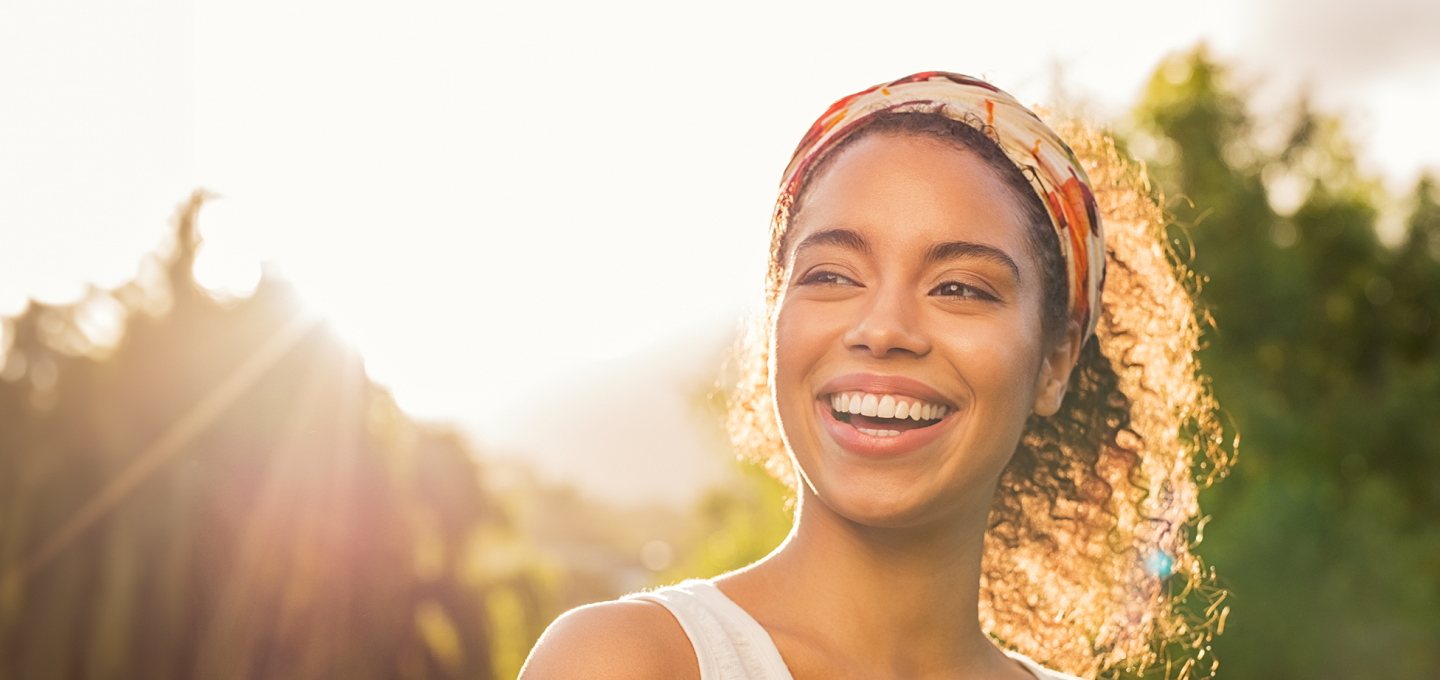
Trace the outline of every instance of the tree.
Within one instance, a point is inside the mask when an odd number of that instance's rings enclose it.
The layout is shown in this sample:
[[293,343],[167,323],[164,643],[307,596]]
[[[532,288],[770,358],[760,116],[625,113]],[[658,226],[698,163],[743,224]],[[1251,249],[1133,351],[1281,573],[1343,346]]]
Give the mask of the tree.
[[1203,47],[1160,65],[1136,114],[1140,146],[1152,150],[1149,167],[1175,216],[1174,236],[1183,251],[1193,245],[1192,269],[1200,275],[1200,300],[1215,322],[1200,357],[1222,408],[1232,415],[1244,445],[1233,475],[1202,496],[1202,506],[1211,516],[1200,551],[1232,589],[1234,610],[1215,648],[1226,678],[1429,678],[1440,665],[1440,418],[1440,217],[1432,179],[1419,182],[1405,238],[1395,250],[1382,245],[1375,232],[1379,187],[1359,175],[1340,124],[1299,104],[1284,147],[1267,151],[1259,143],[1241,97]]
[[485,491],[475,458],[461,439],[445,429],[413,423],[366,374],[358,356],[302,311],[286,284],[267,277],[251,298],[221,303],[196,286],[190,270],[199,240],[194,223],[204,197],[198,193],[180,212],[174,252],[132,283],[69,306],[32,304],[20,317],[6,320],[10,338],[0,388],[0,678],[492,678],[491,619],[484,602],[497,586],[529,594],[529,583],[491,583],[474,564],[490,546],[475,543],[505,521]]

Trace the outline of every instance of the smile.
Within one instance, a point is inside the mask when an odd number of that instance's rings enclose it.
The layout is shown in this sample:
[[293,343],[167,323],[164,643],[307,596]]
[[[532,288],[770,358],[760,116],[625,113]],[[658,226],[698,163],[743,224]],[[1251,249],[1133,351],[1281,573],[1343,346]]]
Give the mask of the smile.
[[852,373],[834,377],[818,387],[812,404],[821,426],[835,444],[851,454],[873,459],[892,459],[920,451],[948,431],[954,430],[966,405],[965,400],[957,401],[922,381],[903,376],[865,373]]
[[837,392],[830,395],[831,414],[837,421],[848,424],[863,433],[875,437],[897,437],[903,432],[928,427],[935,424],[947,414],[949,408],[942,404],[927,403],[908,396],[859,392]]
[[948,426],[957,414],[956,407],[932,401],[924,401],[909,395],[889,394],[878,390],[874,392],[839,391],[822,395],[813,402],[822,427],[833,441],[846,451],[867,458],[891,459],[919,451],[952,428]]

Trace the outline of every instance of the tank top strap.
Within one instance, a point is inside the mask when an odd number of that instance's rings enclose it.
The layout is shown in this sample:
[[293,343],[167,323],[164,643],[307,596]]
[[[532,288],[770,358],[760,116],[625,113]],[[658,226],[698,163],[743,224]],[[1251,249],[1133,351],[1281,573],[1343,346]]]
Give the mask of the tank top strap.
[[664,606],[680,624],[694,648],[699,665],[701,680],[793,680],[773,641],[763,627],[707,580],[688,580],[676,585],[626,596],[622,599],[651,601]]

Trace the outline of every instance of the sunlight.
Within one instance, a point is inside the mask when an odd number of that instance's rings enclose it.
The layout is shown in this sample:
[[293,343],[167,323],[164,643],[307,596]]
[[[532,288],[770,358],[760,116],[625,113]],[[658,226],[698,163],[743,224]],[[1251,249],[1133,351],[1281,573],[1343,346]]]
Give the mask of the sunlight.
[[[796,7],[739,6],[713,16],[704,31],[661,32],[641,1],[607,12],[579,8],[552,18],[523,7],[487,8],[448,2],[426,8],[322,3],[297,12],[286,4],[201,2],[183,12],[156,0],[139,12],[105,13],[105,20],[71,32],[59,11],[32,7],[11,18],[28,22],[33,35],[0,25],[0,83],[18,95],[11,125],[0,131],[0,179],[17,189],[0,209],[0,313],[17,314],[29,298],[64,304],[134,276],[139,258],[156,244],[175,203],[198,185],[222,195],[203,210],[196,280],[219,299],[251,295],[265,270],[294,284],[306,306],[327,318],[407,410],[491,431],[555,398],[545,390],[600,364],[646,351],[703,328],[727,327],[756,303],[775,183],[797,135],[833,94],[901,73],[937,66],[985,74],[1029,102],[1056,100],[1105,116],[1123,114],[1163,56],[1201,39],[1223,55],[1267,54],[1270,27],[1248,5],[1224,0],[1202,15],[1127,0],[1105,17],[1065,2],[1042,5],[1069,29],[1048,34],[1044,51],[1020,47],[1002,30],[955,41],[948,25],[1024,21],[1033,8],[924,6],[936,18],[914,34],[875,35],[869,27]],[[1331,101],[1352,91],[1377,95],[1367,107],[1377,163],[1399,178],[1436,159],[1418,101],[1432,71],[1412,64],[1365,87],[1329,91]],[[1285,53],[1287,80],[1267,82],[1264,93],[1296,93],[1305,65],[1325,55]],[[1137,148],[1162,159],[1175,154],[1171,141],[1136,137]],[[836,54],[817,40],[827,33],[871,48]],[[1095,41],[1108,30],[1124,39]]]
[[210,200],[203,210],[200,229],[203,241],[198,250],[194,273],[197,282],[218,299],[232,299],[248,297],[253,293],[261,278],[262,268],[253,243],[244,237],[245,226],[233,207],[234,203],[223,198]]

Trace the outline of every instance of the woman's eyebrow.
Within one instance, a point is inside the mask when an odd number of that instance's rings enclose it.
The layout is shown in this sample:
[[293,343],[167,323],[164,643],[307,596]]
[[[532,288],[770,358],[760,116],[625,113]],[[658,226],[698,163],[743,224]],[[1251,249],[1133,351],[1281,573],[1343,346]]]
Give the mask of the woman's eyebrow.
[[1019,268],[1013,259],[1002,250],[988,245],[965,241],[956,241],[937,244],[929,248],[926,253],[925,260],[926,264],[932,264],[960,258],[975,258],[993,261],[1007,267],[1015,277],[1016,281],[1020,280]]
[[831,245],[847,248],[867,255],[870,251],[869,245],[861,235],[851,230],[837,228],[816,232],[806,237],[796,248],[796,255],[809,248]]

